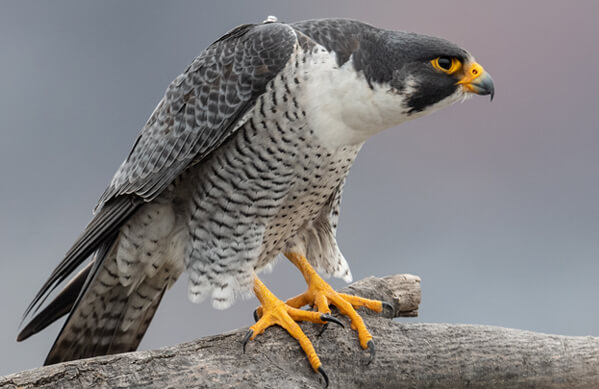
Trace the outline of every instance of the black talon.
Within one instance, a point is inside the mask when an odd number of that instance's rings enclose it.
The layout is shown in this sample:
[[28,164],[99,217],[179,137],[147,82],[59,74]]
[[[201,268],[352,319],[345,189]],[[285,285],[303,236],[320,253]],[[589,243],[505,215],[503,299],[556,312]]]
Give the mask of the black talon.
[[257,311],[258,313],[258,308],[257,308],[253,311],[253,315],[255,322],[258,322],[259,321],[259,317]]
[[393,305],[385,301],[381,301],[383,310],[383,311],[388,308],[391,312],[393,316],[395,313],[395,309]]
[[321,365],[319,368],[318,366],[318,371],[323,377],[325,381],[325,388],[328,388],[329,384],[329,380],[328,376],[322,367]]
[[318,336],[321,336],[327,328],[328,326],[328,322],[323,325],[322,325],[320,330],[318,334]]
[[244,337],[243,342],[243,353],[245,354],[246,345],[248,342],[251,336],[253,335],[254,331],[251,329],[250,328]]
[[375,354],[375,348],[373,340],[372,339],[367,342],[367,346],[370,353],[369,361],[368,361],[367,365],[368,365],[373,361]]
[[321,320],[327,322],[332,322],[339,325],[344,328],[344,327],[343,323],[334,317],[330,315],[326,314],[322,314],[320,317]]

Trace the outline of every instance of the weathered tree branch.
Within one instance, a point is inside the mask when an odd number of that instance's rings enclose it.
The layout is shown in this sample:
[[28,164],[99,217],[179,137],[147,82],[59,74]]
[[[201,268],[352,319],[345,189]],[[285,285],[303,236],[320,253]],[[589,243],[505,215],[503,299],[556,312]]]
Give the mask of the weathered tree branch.
[[[599,338],[558,336],[487,326],[434,324],[407,324],[390,320],[392,312],[384,312],[387,317],[362,311],[363,316],[375,339],[377,352],[375,360],[367,366],[368,354],[358,346],[356,334],[351,329],[330,325],[322,336],[318,336],[319,325],[301,324],[306,333],[313,342],[331,379],[331,387],[348,388],[418,388],[599,388]],[[274,388],[322,388],[319,376],[313,372],[296,342],[279,328],[272,328],[248,344],[246,354],[242,353],[241,342],[247,328],[167,348],[76,361],[27,371],[0,378],[0,388],[35,387],[87,388],[92,387],[194,388],[249,387]],[[420,297],[419,278],[408,274],[381,278],[371,277],[351,285],[344,292],[387,301],[395,305],[393,316],[416,316]]]

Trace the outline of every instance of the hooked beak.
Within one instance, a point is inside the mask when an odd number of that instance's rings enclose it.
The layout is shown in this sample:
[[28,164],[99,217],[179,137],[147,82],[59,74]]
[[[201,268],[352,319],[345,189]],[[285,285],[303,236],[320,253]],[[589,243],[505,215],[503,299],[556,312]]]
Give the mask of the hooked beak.
[[465,67],[465,73],[463,77],[457,84],[462,85],[466,91],[480,95],[490,95],[490,99],[492,102],[494,95],[494,85],[492,77],[486,72],[482,66],[475,62],[472,62]]

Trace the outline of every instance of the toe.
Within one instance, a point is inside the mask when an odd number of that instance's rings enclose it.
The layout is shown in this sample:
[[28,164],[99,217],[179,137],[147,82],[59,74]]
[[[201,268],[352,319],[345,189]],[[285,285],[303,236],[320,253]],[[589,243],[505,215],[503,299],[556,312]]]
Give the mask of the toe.
[[381,312],[384,306],[383,302],[378,300],[373,300],[356,296],[345,294],[340,293],[339,295],[346,301],[351,304],[354,308],[365,307],[373,311],[377,312]]

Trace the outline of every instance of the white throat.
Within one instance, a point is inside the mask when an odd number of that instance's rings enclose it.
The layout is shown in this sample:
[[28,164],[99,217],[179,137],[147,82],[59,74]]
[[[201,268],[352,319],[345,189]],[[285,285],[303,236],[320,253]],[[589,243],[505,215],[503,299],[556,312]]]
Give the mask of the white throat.
[[336,54],[327,52],[323,47],[317,47],[309,55],[304,72],[305,88],[302,98],[309,124],[323,144],[330,148],[336,148],[345,145],[362,143],[375,134],[384,130],[402,123],[408,118],[403,109],[403,100],[401,96],[395,93],[388,87],[376,84],[371,88],[362,72],[355,72],[352,57],[342,67],[337,66]]

